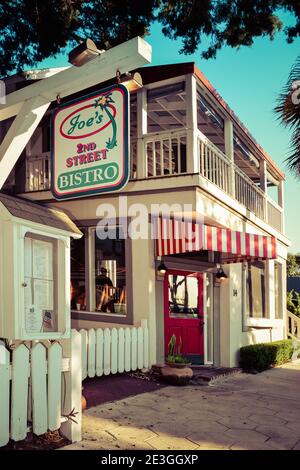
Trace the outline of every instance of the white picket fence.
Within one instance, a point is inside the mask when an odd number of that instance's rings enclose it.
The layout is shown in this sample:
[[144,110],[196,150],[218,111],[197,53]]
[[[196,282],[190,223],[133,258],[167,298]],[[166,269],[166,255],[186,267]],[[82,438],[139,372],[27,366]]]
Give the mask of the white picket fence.
[[143,319],[141,327],[123,328],[88,329],[90,330],[81,329],[79,332],[82,340],[82,379],[105,375],[127,372],[149,367],[149,336],[147,322]]
[[[12,358],[4,342],[0,340],[0,447],[6,445],[10,438],[15,441],[25,440],[28,430],[32,430],[34,434],[41,435],[49,431],[61,430],[62,434],[73,442],[81,439],[81,349],[81,336],[73,329],[71,339],[47,344],[36,342],[32,345],[21,343],[12,349]],[[76,413],[75,423],[67,418],[73,409]]]

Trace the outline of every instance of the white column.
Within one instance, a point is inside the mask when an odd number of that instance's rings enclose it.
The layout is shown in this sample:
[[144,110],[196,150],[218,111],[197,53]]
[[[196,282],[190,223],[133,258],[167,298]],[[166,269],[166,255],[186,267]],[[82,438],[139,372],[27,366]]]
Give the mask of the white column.
[[231,163],[230,179],[229,184],[230,182],[230,193],[232,197],[235,197],[235,182],[234,159],[234,148],[233,129],[233,125],[231,120],[227,118],[224,122],[224,134],[225,152],[226,156],[227,156]]
[[285,233],[285,226],[284,207],[284,180],[280,180],[278,187],[278,204],[283,210],[281,214],[281,231],[284,235]]
[[155,290],[156,276],[154,257],[154,242],[150,239],[137,239],[132,241],[132,266],[132,291],[133,313],[133,322],[135,326],[140,326],[140,322],[145,319],[148,320],[149,334],[149,345],[150,367],[157,362],[156,355],[156,306],[156,294]]
[[146,151],[143,138],[147,133],[147,89],[143,89],[137,92],[137,98],[137,157],[137,178],[142,179],[147,177],[147,172]]
[[259,166],[260,174],[260,187],[262,191],[267,192],[267,168],[266,161],[263,159],[261,159],[260,162],[260,168]]
[[199,173],[199,159],[197,141],[197,86],[196,79],[192,74],[186,75],[186,114],[187,136],[187,173]]
[[267,165],[265,160],[261,158],[259,165],[260,165],[259,169],[260,173],[260,186],[261,190],[265,193],[264,202],[263,200],[264,208],[263,206],[264,219],[267,223],[268,221],[268,216],[267,197]]

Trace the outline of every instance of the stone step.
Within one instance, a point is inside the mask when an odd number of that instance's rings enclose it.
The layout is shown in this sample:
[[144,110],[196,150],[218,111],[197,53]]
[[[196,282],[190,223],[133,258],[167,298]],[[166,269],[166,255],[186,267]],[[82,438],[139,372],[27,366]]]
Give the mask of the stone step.
[[237,367],[229,368],[224,367],[202,366],[192,366],[193,374],[193,380],[198,380],[200,379],[207,382],[211,382],[214,381],[219,378],[234,374],[238,374],[242,372],[242,369]]

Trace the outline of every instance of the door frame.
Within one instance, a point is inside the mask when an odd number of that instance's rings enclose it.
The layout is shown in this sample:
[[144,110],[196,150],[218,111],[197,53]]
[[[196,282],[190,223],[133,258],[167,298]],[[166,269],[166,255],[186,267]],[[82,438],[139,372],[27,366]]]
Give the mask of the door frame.
[[203,364],[206,365],[207,355],[207,326],[206,297],[206,283],[207,277],[205,272],[201,271],[190,271],[182,269],[171,268],[167,270],[165,274],[163,282],[164,282],[163,293],[164,298],[163,299],[164,326],[164,333],[163,337],[164,343],[164,350],[165,352],[166,340],[166,317],[168,310],[168,284],[167,280],[169,274],[175,274],[183,276],[192,275],[195,277],[203,276],[202,306],[203,310],[202,321],[203,319]]

